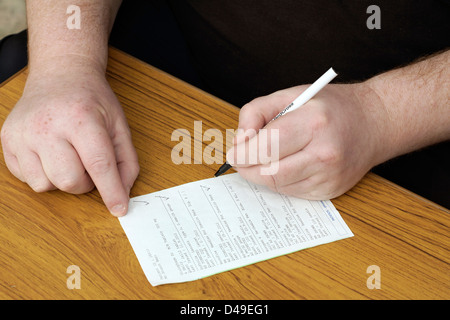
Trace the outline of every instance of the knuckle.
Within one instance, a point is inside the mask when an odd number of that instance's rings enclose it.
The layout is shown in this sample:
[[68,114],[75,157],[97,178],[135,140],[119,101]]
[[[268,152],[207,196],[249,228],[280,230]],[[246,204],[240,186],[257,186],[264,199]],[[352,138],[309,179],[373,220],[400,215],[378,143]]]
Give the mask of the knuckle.
[[260,97],[259,97],[252,99],[252,100],[244,105],[241,109],[242,110],[247,110],[251,109],[255,107],[256,104],[257,106],[259,99],[260,101]]
[[66,192],[70,192],[69,193],[75,190],[78,186],[78,180],[71,177],[67,177],[63,179],[62,179],[56,183],[55,183],[58,188],[59,189]]
[[7,132],[6,127],[7,126],[3,125],[0,132],[0,136],[2,140],[7,137]]
[[8,133],[8,129],[7,131],[6,126],[3,126],[0,133],[0,138],[1,142],[4,147],[9,145],[11,141],[11,137]]
[[334,165],[340,162],[343,158],[343,153],[338,146],[334,145],[328,145],[330,146],[325,146],[323,147],[318,151],[317,156],[318,161],[326,165]]
[[123,179],[125,180],[124,182],[128,183],[130,188],[132,187],[130,186],[134,183],[138,176],[140,171],[140,167],[138,163],[133,161],[134,162],[131,162],[127,163],[126,168],[122,168],[123,172],[124,170],[126,174],[126,177]]
[[242,121],[247,115],[252,113],[253,111],[251,110],[253,110],[251,102],[248,103],[241,107],[239,114],[239,120]]
[[311,127],[314,133],[315,132],[320,132],[329,127],[330,123],[330,118],[325,112],[321,111],[322,112],[317,112],[314,116],[311,121]]
[[52,186],[50,182],[48,181],[30,181],[32,182],[28,182],[28,184],[32,189],[34,191],[37,193],[41,193],[46,192],[52,190]]
[[23,173],[26,183],[36,192],[40,193],[48,191],[51,189],[51,184],[49,180],[45,177],[33,166],[27,166],[29,167],[25,168]]
[[72,119],[71,123],[80,125],[84,123],[92,118],[91,109],[88,105],[78,103],[76,104],[75,104],[71,110],[71,117]]
[[252,99],[252,100],[241,107],[241,113],[254,112],[252,111],[258,108],[259,108],[260,104],[263,100],[264,97],[259,97]]
[[76,102],[74,102],[71,108],[72,111],[74,116],[83,117],[89,113],[92,108],[91,109],[91,105],[80,101]]
[[91,156],[87,161],[86,166],[86,168],[90,174],[99,175],[107,173],[111,168],[112,164],[108,158],[109,157],[105,154],[99,154]]
[[70,109],[69,115],[72,120],[71,123],[77,126],[82,125],[90,122],[94,118],[99,119],[104,116],[98,104],[95,99],[88,97],[84,97],[84,100],[76,101],[71,104]]
[[134,162],[131,167],[130,170],[130,171],[132,175],[132,176],[136,178],[139,175],[140,171],[140,164],[139,166],[138,162]]

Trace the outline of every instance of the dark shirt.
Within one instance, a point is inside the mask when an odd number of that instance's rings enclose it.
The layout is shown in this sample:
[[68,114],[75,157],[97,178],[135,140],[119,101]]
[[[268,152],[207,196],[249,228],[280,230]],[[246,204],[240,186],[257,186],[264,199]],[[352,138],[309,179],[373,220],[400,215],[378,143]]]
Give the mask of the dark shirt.
[[[324,0],[174,0],[169,1],[193,57],[194,64],[204,82],[208,85],[211,92],[228,101],[233,102],[239,106],[256,97],[289,87],[312,82],[331,66],[340,73],[335,82],[350,82],[363,80],[382,72],[411,62],[418,58],[450,47],[450,1],[381,0],[377,1],[349,0],[336,1]],[[365,11],[374,2],[380,9],[381,29],[369,29],[365,23],[372,14]]]

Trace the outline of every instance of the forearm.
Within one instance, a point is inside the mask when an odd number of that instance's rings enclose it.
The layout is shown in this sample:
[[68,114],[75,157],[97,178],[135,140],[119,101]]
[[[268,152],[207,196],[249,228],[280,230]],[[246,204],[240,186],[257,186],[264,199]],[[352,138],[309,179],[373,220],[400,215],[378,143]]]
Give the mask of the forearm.
[[[108,46],[108,38],[117,12],[121,2],[120,0],[95,1],[89,0],[27,0],[28,33],[29,37],[29,63],[30,71],[45,66],[52,65],[55,61],[66,60],[89,60],[94,65],[101,69],[106,69]],[[71,4],[79,7],[81,20],[80,29],[69,29],[66,23],[70,15],[66,11]]]
[[385,147],[383,157],[376,162],[381,162],[396,156],[403,154],[446,140],[450,138],[450,50],[408,66],[390,71],[376,76],[361,85],[367,90],[363,98],[363,105],[378,115],[378,130],[383,139]]

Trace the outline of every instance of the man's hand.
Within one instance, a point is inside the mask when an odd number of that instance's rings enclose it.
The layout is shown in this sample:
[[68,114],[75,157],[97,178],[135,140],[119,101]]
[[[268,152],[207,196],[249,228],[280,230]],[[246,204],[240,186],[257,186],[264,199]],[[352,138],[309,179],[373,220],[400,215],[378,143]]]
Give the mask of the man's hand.
[[[236,145],[227,153],[227,160],[243,177],[255,183],[266,185],[279,192],[307,199],[329,199],[340,195],[355,185],[376,162],[375,155],[380,152],[378,142],[382,130],[362,106],[357,93],[362,94],[364,89],[358,85],[328,85],[304,106],[271,122],[264,128],[269,131],[278,130],[279,138],[276,145],[268,145],[267,150],[279,149],[279,159],[271,159],[271,163],[239,163],[239,159],[249,159],[250,155],[239,155],[240,150],[247,152],[255,152],[250,146],[264,144],[272,141],[251,141],[264,138],[259,134],[243,142],[244,135],[236,136],[236,143],[245,143],[249,146]],[[244,130],[251,129],[258,131],[309,86],[298,86],[255,99],[240,110],[239,128]],[[264,175],[262,169],[270,166],[276,169],[273,175]]]
[[108,53],[108,37],[121,2],[120,0],[102,1],[78,0],[76,4],[80,9],[81,29],[71,29],[67,27],[67,8],[74,3],[69,0],[27,0],[27,11],[29,62],[28,66],[29,74],[23,95],[6,120],[1,130],[1,138],[5,160],[10,171],[18,178],[27,183],[36,191],[41,192],[54,189],[59,189],[72,193],[84,193],[96,186],[108,209],[116,216],[124,215],[128,210],[129,192],[138,174],[139,168],[129,129],[121,107],[105,78]]
[[105,78],[103,67],[99,68],[86,57],[71,57],[67,62],[64,57],[54,59],[47,65],[40,65],[30,72],[23,95],[6,120],[1,131],[1,139],[6,163],[10,171],[18,178],[29,185],[34,191],[41,192],[57,189],[76,194],[87,192],[96,186],[106,205],[113,215],[120,216],[127,212],[130,190],[139,172],[137,157],[126,120],[121,107]]

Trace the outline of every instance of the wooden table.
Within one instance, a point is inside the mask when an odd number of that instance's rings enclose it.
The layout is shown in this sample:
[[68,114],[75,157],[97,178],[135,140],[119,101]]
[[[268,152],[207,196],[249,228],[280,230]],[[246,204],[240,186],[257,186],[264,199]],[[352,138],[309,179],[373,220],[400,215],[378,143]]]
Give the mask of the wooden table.
[[[6,167],[2,154],[0,159],[0,299],[446,299],[450,299],[449,211],[391,183],[373,174],[369,174],[354,188],[342,196],[332,201],[355,236],[351,238],[301,251],[192,282],[152,287],[147,280],[129,243],[117,219],[106,210],[97,191],[82,195],[73,195],[58,191],[37,194],[11,174]],[[130,196],[142,195],[196,180],[212,177],[219,165],[193,164],[175,165],[171,160],[171,150],[179,142],[171,140],[172,131],[181,128],[188,129],[194,138],[194,121],[202,121],[202,132],[209,128],[236,129],[239,109],[114,49],[110,49],[108,79],[126,113],[140,161],[141,171]],[[2,123],[21,95],[27,75],[25,69],[0,87],[0,118]],[[68,289],[67,280],[71,273],[67,273],[67,267],[77,265],[81,273],[81,289]],[[380,267],[381,289],[369,289],[367,268],[372,265]],[[203,148],[210,143],[203,141]]]

